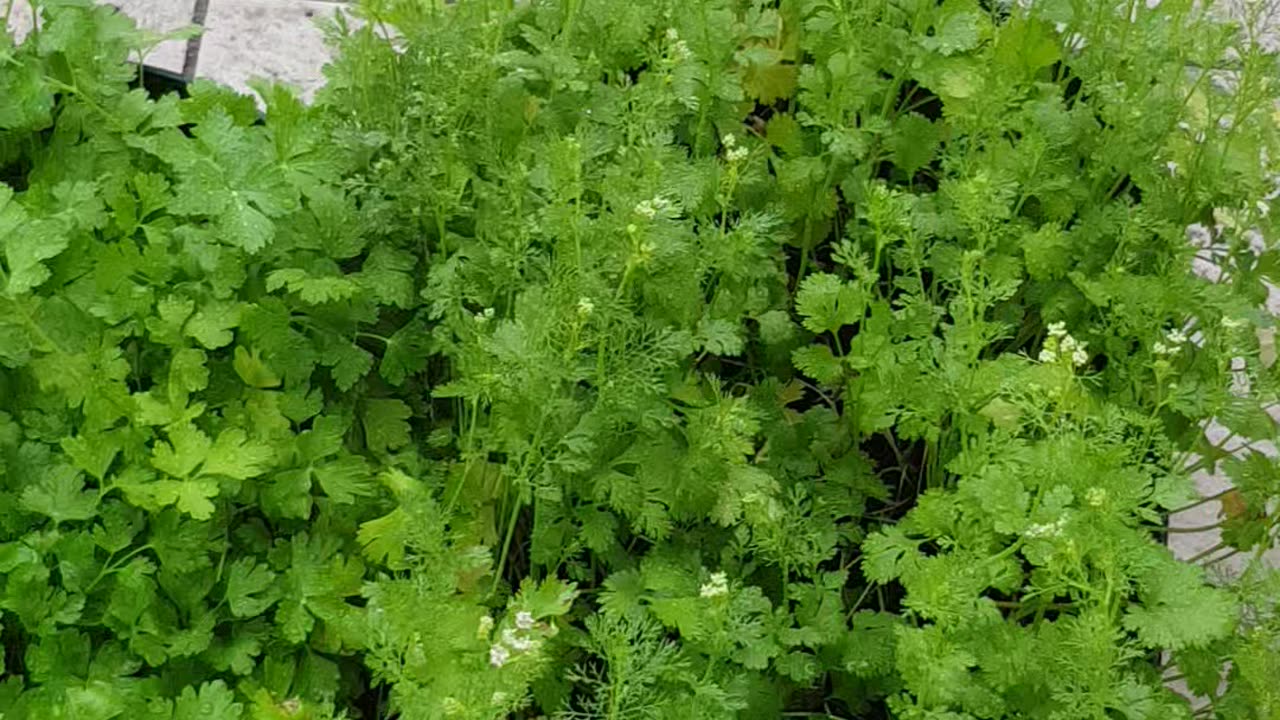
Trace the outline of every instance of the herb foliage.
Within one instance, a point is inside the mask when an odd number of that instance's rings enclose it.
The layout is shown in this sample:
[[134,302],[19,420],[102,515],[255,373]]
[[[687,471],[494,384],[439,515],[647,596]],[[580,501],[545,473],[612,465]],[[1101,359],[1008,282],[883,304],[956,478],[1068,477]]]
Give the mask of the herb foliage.
[[[909,0],[567,0],[516,5],[366,0],[328,28],[338,53],[314,105],[264,82],[256,100],[198,81],[186,97],[147,98],[128,62],[152,43],[121,16],[84,0],[41,0],[33,33],[0,41],[0,601],[5,649],[0,716],[13,719],[640,718],[898,717],[906,719],[1279,718],[1280,582],[1260,557],[1275,538],[1280,472],[1265,448],[1277,438],[1274,321],[1264,308],[1280,265],[1270,207],[1278,186],[1275,58],[1260,4],[1234,24],[1203,3],[1048,0],[1010,5]],[[1252,557],[1240,578],[1226,583],[1164,547],[1167,514],[1195,502],[1194,472],[1225,471],[1238,489],[1223,497],[1222,550]],[[1210,703],[1197,710],[1165,686],[1172,672]]]

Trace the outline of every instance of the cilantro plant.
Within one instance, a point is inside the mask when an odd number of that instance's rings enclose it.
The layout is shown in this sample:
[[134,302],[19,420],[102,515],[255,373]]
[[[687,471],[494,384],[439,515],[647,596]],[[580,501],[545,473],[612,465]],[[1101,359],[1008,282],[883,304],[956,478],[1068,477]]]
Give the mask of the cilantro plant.
[[[147,97],[131,64],[153,42],[119,14],[86,0],[40,0],[30,35],[0,40],[0,613],[5,649],[0,716],[22,719],[655,718],[1280,718],[1280,579],[1262,555],[1277,539],[1275,280],[1280,271],[1270,204],[1279,193],[1275,47],[1264,5],[1056,0],[1006,4],[959,0],[552,0],[524,3],[363,0],[328,26],[336,54],[314,105],[265,82],[251,98],[199,81],[183,96]],[[1169,513],[1214,500],[1223,506],[1219,545],[1180,561],[1167,547]],[[1207,471],[1230,476],[1231,492],[1201,499],[1191,478]]]

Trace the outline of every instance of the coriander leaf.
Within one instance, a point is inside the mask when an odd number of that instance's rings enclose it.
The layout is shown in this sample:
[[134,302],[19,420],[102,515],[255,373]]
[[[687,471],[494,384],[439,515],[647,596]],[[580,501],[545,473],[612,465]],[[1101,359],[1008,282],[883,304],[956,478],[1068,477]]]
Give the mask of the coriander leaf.
[[805,277],[796,296],[796,310],[803,318],[802,324],[813,333],[835,332],[844,326],[861,321],[866,308],[867,299],[859,289],[834,275],[822,272]]
[[313,468],[314,477],[326,494],[335,502],[342,504],[352,504],[357,497],[371,495],[373,491],[371,480],[371,472],[367,462],[362,457],[351,455]]
[[54,520],[55,524],[71,521],[89,520],[97,514],[98,494],[85,491],[82,476],[72,466],[60,465],[46,470],[41,474],[37,484],[29,486],[21,493],[21,504],[25,509],[44,515]]
[[242,720],[243,706],[235,701],[235,694],[220,680],[219,680],[201,685],[198,691],[190,687],[185,687],[175,703],[172,720]]
[[369,399],[365,403],[362,415],[366,446],[373,452],[386,452],[406,445],[410,438],[410,429],[407,421],[413,413],[408,405],[397,399]]
[[321,354],[321,362],[331,367],[334,381],[338,388],[344,392],[349,390],[362,378],[369,372],[373,365],[373,356],[368,352],[354,344],[341,341],[333,344]]
[[216,349],[231,343],[233,337],[231,330],[240,324],[240,305],[232,303],[212,302],[203,306],[187,323],[185,329],[186,334],[195,339],[207,349]]
[[273,589],[274,581],[276,576],[267,565],[255,563],[252,558],[244,557],[232,564],[229,570],[224,597],[235,617],[249,617],[259,615],[277,601],[278,595]]
[[274,373],[259,356],[257,351],[247,349],[243,346],[237,345],[234,352],[233,367],[243,382],[253,388],[264,389],[279,387],[281,383],[279,376]]
[[201,471],[201,475],[219,475],[242,480],[260,475],[270,467],[275,455],[274,451],[270,446],[248,439],[245,431],[239,428],[230,428],[220,433],[217,439],[209,449]]
[[213,444],[205,434],[189,422],[168,429],[169,443],[157,442],[152,451],[152,466],[176,478],[186,478],[193,474],[197,467],[205,461]]
[[839,381],[844,372],[842,361],[833,355],[829,347],[825,345],[814,344],[796,349],[792,355],[793,362],[800,371],[824,385],[831,385]]
[[429,357],[430,335],[426,325],[416,318],[407,323],[389,338],[379,366],[379,373],[387,382],[397,386],[401,385],[408,376],[421,372],[426,368]]

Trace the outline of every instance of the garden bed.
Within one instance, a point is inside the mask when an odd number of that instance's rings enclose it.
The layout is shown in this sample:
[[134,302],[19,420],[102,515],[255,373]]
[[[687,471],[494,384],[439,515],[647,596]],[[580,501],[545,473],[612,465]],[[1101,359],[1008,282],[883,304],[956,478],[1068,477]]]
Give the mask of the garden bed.
[[[1271,206],[1278,190],[1275,55],[1258,37],[1261,9],[1232,27],[1189,2],[1016,4],[735,0],[436,4],[389,0],[358,5],[359,23],[338,23],[326,86],[309,105],[282,86],[258,83],[256,99],[200,80],[175,95],[127,62],[140,42],[127,23],[84,2],[44,2],[41,28],[18,45],[0,41],[0,618],[6,650],[0,709],[6,719],[671,718],[1274,718],[1278,574],[1263,559],[1276,534],[1274,319],[1264,306],[1278,266]],[[1218,583],[1166,548],[1170,516],[1198,503],[1196,473],[1220,470],[1234,486],[1208,524],[1227,552],[1250,561]],[[1185,70],[1228,66],[1232,82]]]

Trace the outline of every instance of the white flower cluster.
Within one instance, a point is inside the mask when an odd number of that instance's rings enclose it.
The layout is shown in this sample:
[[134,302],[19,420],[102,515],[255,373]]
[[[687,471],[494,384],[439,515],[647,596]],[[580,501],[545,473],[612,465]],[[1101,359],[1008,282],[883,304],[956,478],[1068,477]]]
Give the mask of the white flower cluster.
[[584,318],[590,316],[594,311],[595,307],[593,301],[589,298],[584,296],[579,298],[577,305],[577,311],[580,316]]
[[480,312],[475,313],[473,317],[476,322],[480,324],[485,324],[494,318],[495,314],[494,308],[489,307]]
[[[514,628],[505,628],[501,634],[501,641],[491,645],[489,652],[490,665],[496,668],[502,667],[516,654],[527,652],[535,648],[538,644],[538,640],[530,633],[535,629],[536,623],[532,614],[527,611],[520,611],[515,614]],[[481,619],[479,632],[487,635],[493,626],[493,619],[486,615]]]
[[1090,487],[1086,492],[1086,502],[1090,507],[1097,508],[1102,506],[1107,502],[1108,494],[1104,488],[1094,487]]
[[665,211],[671,207],[671,202],[661,196],[655,196],[653,199],[640,201],[634,208],[635,213],[648,220],[652,220],[660,213]]
[[1054,522],[1041,524],[1031,524],[1023,533],[1024,537],[1032,539],[1038,538],[1055,537],[1060,536],[1066,525],[1066,518],[1060,518]]
[[1061,358],[1069,358],[1072,364],[1077,367],[1085,365],[1089,359],[1086,342],[1076,340],[1066,330],[1064,322],[1055,322],[1048,326],[1049,336],[1038,356],[1038,360],[1043,363],[1051,363],[1056,362]]
[[1179,353],[1183,345],[1188,342],[1188,338],[1186,334],[1179,330],[1170,330],[1165,332],[1165,341],[1157,341],[1152,345],[1152,349],[1155,354],[1164,357],[1170,357]]
[[677,60],[682,61],[689,59],[692,54],[687,44],[684,40],[679,38],[679,32],[674,28],[668,28],[666,32],[666,37],[671,43],[671,56]]
[[1221,320],[1221,324],[1223,328],[1230,331],[1242,329],[1249,324],[1247,320],[1242,318],[1235,318],[1224,316]]
[[737,140],[734,134],[730,133],[725,135],[721,140],[726,151],[726,159],[732,163],[736,163],[745,159],[749,154],[748,148],[737,146]]
[[727,576],[724,572],[716,572],[711,575],[709,582],[703,584],[700,588],[700,596],[704,598],[713,598],[727,595],[729,590]]

